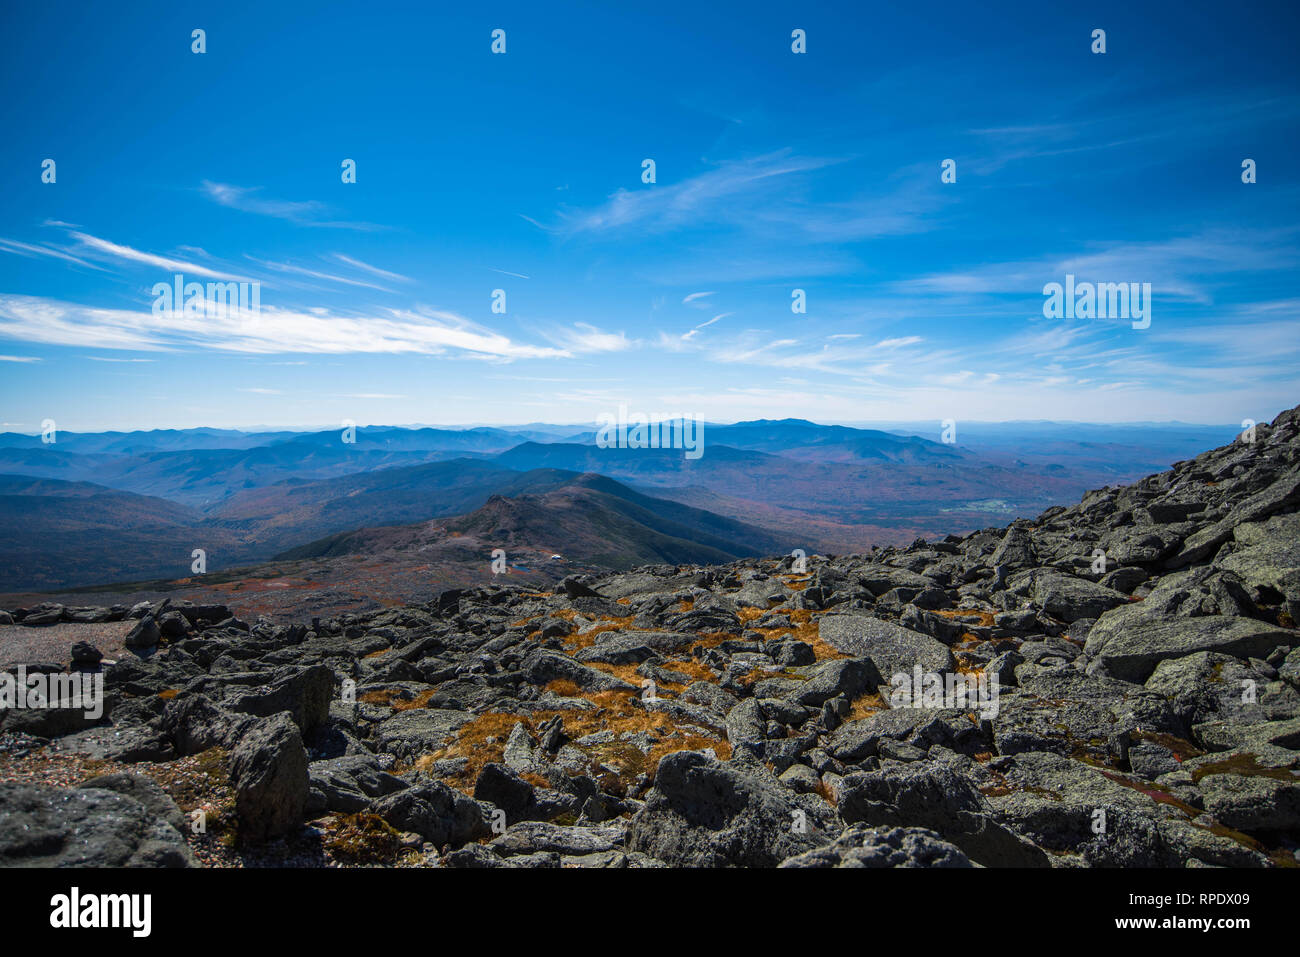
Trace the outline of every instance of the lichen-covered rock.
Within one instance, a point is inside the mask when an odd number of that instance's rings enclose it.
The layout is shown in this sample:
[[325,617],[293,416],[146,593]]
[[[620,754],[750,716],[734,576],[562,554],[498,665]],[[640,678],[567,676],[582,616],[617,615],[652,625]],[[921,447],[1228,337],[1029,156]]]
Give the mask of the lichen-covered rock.
[[830,814],[820,820],[785,789],[695,752],[679,752],[665,757],[659,764],[655,784],[643,808],[634,817],[628,829],[627,847],[679,867],[744,866],[774,867],[786,859],[831,840],[825,828]]
[[191,867],[196,863],[178,824],[179,810],[164,794],[138,781],[100,780],[97,785],[69,788],[0,782],[0,866],[49,867]]
[[854,823],[828,845],[788,858],[778,866],[785,868],[969,868],[973,866],[965,854],[956,846],[943,840],[937,833],[923,828],[874,828]]

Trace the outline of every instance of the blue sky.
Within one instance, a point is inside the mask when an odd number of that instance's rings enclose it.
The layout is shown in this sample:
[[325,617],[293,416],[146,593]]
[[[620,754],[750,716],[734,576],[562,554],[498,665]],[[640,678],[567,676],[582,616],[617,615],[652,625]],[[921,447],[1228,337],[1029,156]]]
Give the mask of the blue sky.
[[[717,420],[795,416],[838,422],[941,419],[1261,421],[1300,401],[1297,39],[1295,4],[1024,4],[900,4],[500,4],[459,14],[424,4],[129,5],[5,4],[0,111],[0,428],[34,430],[48,417],[67,430],[363,423],[586,422],[615,409],[695,413]],[[261,282],[261,314],[251,322],[154,316],[152,286],[179,271],[194,281],[228,276]],[[1108,319],[1044,319],[1042,287],[1071,273],[1081,281],[1151,283],[1151,328]],[[792,29],[807,31],[807,54],[791,53]],[[507,53],[490,53],[492,29],[506,30]],[[1256,160],[1258,183],[1241,183],[1242,159]],[[1090,52],[1093,29],[1106,29],[1107,53]],[[191,53],[192,29],[206,30],[207,53]],[[940,183],[941,162],[956,159],[957,182]],[[807,314],[790,312],[794,288],[806,290]],[[641,183],[644,158],[656,161],[657,183]],[[43,159],[56,160],[56,183],[41,183]],[[342,183],[340,164],[356,160],[357,183]],[[506,314],[490,311],[496,288],[506,290]]]

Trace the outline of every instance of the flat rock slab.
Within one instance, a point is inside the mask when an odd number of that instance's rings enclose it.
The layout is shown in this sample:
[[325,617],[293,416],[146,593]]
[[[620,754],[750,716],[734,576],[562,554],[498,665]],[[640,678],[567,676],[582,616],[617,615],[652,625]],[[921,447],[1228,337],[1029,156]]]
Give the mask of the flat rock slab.
[[196,864],[183,836],[174,826],[175,806],[165,799],[168,807],[157,806],[147,795],[137,796],[103,788],[58,788],[41,785],[0,784],[0,866],[49,867],[188,867]]
[[473,715],[463,711],[421,708],[415,708],[398,713],[376,725],[375,734],[379,751],[393,754],[400,758],[409,758],[425,752],[436,751],[448,743],[456,731],[471,719]]
[[1139,606],[1129,606],[1106,613],[1090,631],[1086,652],[1093,658],[1088,667],[1090,674],[1100,671],[1125,681],[1144,684],[1162,660],[1185,657],[1200,652],[1218,652],[1241,658],[1264,657],[1276,646],[1296,643],[1296,632],[1253,619],[1219,615],[1171,619],[1145,614]]
[[1294,832],[1300,825],[1300,772],[1274,769],[1274,773],[1294,775],[1291,780],[1259,775],[1218,774],[1205,776],[1199,783],[1205,802],[1205,810],[1227,827],[1249,831],[1261,830]]
[[1233,554],[1217,562],[1217,566],[1237,573],[1247,584],[1255,587],[1266,586],[1290,596],[1300,593],[1300,513],[1272,517],[1266,522],[1243,525],[1234,530],[1234,538],[1240,547]]
[[1035,603],[1049,615],[1066,622],[1071,622],[1085,618],[1096,618],[1110,609],[1125,604],[1128,600],[1127,596],[1114,590],[1084,579],[1052,569],[1038,569],[1033,572],[1032,592]]
[[870,657],[883,680],[888,681],[894,674],[909,673],[919,664],[924,671],[938,673],[949,671],[954,667],[954,659],[948,647],[927,635],[870,616],[854,615],[828,615],[820,618],[819,633],[821,638],[836,649],[856,657]]
[[579,651],[575,656],[578,660],[624,664],[634,661],[643,661],[650,656],[646,651],[653,653],[669,652],[686,646],[699,640],[699,635],[679,632],[655,631],[607,631],[598,635],[593,645]]
[[620,826],[563,826],[548,822],[521,822],[511,826],[502,834],[491,841],[488,846],[505,857],[540,852],[552,852],[564,855],[583,855],[610,851],[621,847],[624,841],[624,828]]

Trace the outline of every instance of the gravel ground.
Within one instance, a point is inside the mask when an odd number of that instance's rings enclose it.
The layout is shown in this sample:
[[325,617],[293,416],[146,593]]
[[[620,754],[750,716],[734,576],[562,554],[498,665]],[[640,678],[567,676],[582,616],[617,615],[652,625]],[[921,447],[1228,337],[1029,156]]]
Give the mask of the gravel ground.
[[0,626],[0,669],[19,664],[50,663],[69,664],[72,644],[84,640],[97,647],[107,659],[116,660],[127,654],[123,640],[137,622],[129,620],[94,624],[62,623],[41,627],[26,627],[19,625]]

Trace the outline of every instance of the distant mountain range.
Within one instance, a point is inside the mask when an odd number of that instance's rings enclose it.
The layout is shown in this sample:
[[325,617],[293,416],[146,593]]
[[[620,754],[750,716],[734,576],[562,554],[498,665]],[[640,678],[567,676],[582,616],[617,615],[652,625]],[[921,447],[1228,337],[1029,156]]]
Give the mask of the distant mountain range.
[[372,555],[395,551],[417,551],[449,545],[457,548],[467,539],[480,544],[473,557],[481,563],[495,547],[514,554],[522,548],[554,552],[567,560],[600,567],[620,569],[655,563],[691,564],[712,563],[787,551],[798,544],[751,525],[695,508],[641,494],[616,481],[593,473],[529,472],[515,489],[530,485],[536,491],[511,497],[493,493],[485,504],[467,514],[449,519],[402,526],[363,529],[327,537],[276,556],[279,561],[347,555]]
[[64,589],[132,579],[188,577],[193,549],[206,551],[208,573],[272,559],[293,560],[435,549],[443,561],[466,546],[548,549],[590,566],[616,568],[655,561],[713,563],[790,550],[845,552],[1004,522],[1099,486],[1127,481],[1232,438],[1232,429],[1180,425],[1055,430],[1042,423],[967,429],[965,443],[950,445],[919,436],[786,419],[704,426],[704,456],[688,460],[679,449],[600,449],[593,432],[538,424],[522,429],[357,427],[354,442],[345,442],[343,430],[243,432],[213,429],[58,434],[55,444],[12,432],[0,436],[0,591]]

